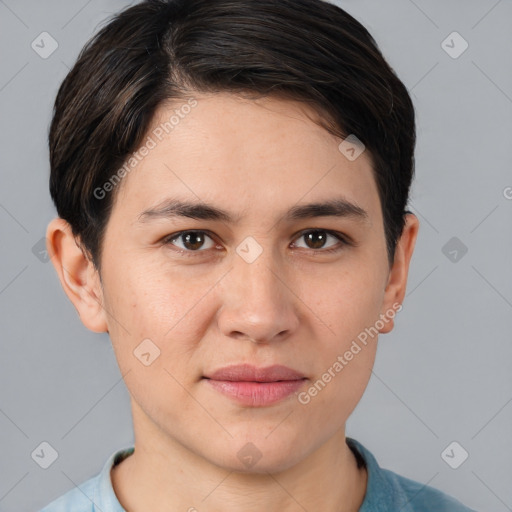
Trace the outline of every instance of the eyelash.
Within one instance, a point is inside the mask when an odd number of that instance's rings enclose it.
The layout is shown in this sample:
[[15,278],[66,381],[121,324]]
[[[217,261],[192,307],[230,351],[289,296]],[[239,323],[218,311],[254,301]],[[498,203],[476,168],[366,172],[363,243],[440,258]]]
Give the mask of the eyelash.
[[[339,252],[346,246],[353,246],[356,244],[344,234],[327,229],[315,228],[310,229],[307,229],[300,232],[295,239],[295,241],[307,234],[317,232],[329,234],[338,240],[341,245],[338,244],[333,247],[326,249],[308,249],[315,253],[327,254]],[[186,230],[184,231],[177,232],[167,236],[162,239],[162,244],[166,246],[173,246],[172,242],[184,234],[193,233],[204,233],[214,241],[213,234],[206,230]],[[182,249],[174,247],[172,250],[187,257],[193,257],[198,253],[206,252],[208,250],[199,250],[195,251]]]

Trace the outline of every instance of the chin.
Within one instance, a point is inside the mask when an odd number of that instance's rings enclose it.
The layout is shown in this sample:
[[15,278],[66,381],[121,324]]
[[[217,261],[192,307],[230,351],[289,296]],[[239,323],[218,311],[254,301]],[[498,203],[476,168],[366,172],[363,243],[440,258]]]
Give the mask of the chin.
[[276,437],[273,439],[267,438],[262,434],[252,436],[235,436],[223,446],[208,446],[213,452],[204,456],[213,463],[229,471],[245,474],[257,474],[278,473],[286,470],[298,463],[301,459],[302,452],[296,444],[291,441],[292,437],[280,437],[274,432],[269,435]]

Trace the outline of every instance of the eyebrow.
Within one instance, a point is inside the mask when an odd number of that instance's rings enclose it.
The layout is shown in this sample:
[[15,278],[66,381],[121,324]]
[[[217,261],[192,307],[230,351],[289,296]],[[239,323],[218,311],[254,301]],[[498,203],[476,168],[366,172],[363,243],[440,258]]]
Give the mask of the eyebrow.
[[[139,216],[139,222],[143,223],[155,219],[169,219],[182,217],[200,220],[219,221],[231,224],[237,223],[241,219],[241,215],[234,215],[214,205],[203,202],[191,202],[170,198],[163,201],[154,207],[143,211]],[[369,215],[363,208],[343,198],[335,198],[330,200],[299,205],[295,205],[285,212],[281,220],[288,221],[327,216],[350,218],[365,223],[369,223]]]

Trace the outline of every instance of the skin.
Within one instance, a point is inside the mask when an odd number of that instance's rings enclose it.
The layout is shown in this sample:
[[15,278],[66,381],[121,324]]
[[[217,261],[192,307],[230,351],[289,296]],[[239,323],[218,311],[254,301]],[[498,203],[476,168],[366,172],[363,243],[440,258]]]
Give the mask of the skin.
[[[201,376],[232,363],[249,363],[260,367],[280,363],[303,373],[308,378],[301,391],[309,389],[350,347],[354,338],[404,299],[409,266],[419,227],[418,218],[409,213],[391,268],[388,264],[381,208],[368,151],[351,162],[338,150],[340,140],[313,122],[315,112],[302,103],[276,98],[248,100],[225,93],[195,96],[199,104],[122,180],[105,233],[100,275],[79,249],[65,221],[55,218],[47,228],[48,248],[63,287],[85,326],[96,332],[108,332],[131,399],[136,451],[111,471],[113,486],[122,505],[131,512],[154,511],[278,511],[321,510],[329,512],[357,511],[363,502],[367,484],[367,471],[357,469],[355,457],[345,442],[345,424],[368,384],[376,353],[376,336],[307,404],[300,404],[295,393],[275,404],[258,408],[242,405],[212,389]],[[236,223],[186,218],[139,220],[140,213],[171,196],[190,201],[206,201],[241,217]],[[367,223],[350,217],[321,217],[283,222],[283,214],[289,207],[343,196],[368,212]],[[331,235],[323,243],[311,241],[300,232],[313,228],[338,232],[353,239],[355,245],[344,245]],[[150,338],[161,354],[147,367],[133,353],[142,340]],[[254,237],[263,252],[250,264],[235,252],[246,237]],[[202,245],[187,244],[183,237],[163,243],[165,236],[191,229],[206,230]],[[249,469],[236,454],[249,441],[261,452],[261,459]],[[168,119],[177,105],[160,107],[152,127]],[[389,333],[395,324],[390,318],[378,332]],[[338,252],[321,252],[339,245]],[[178,252],[189,249],[190,258]]]

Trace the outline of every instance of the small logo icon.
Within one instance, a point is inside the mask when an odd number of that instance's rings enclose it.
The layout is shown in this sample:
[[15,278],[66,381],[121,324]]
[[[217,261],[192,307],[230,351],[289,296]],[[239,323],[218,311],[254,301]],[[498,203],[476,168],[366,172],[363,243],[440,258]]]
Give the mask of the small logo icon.
[[253,443],[249,442],[242,447],[238,452],[237,455],[240,461],[248,468],[252,467],[261,459],[262,455],[260,451]]
[[34,39],[31,44],[32,49],[42,58],[45,59],[49,58],[55,51],[58,47],[58,43],[48,32],[44,31]]
[[46,237],[42,237],[32,248],[32,252],[41,262],[46,263],[50,260],[50,256],[47,250],[46,241]]
[[442,252],[448,259],[454,263],[458,263],[464,256],[468,252],[468,248],[461,240],[456,237],[452,237],[442,248]]
[[365,150],[365,146],[361,140],[354,134],[350,134],[339,144],[338,149],[349,161],[353,161],[357,159]]
[[257,241],[252,237],[247,237],[237,246],[236,251],[247,263],[251,263],[255,261],[259,257],[263,251],[263,249]]
[[462,465],[467,459],[469,455],[467,451],[456,441],[452,441],[442,452],[441,457],[452,469],[456,469]]
[[459,58],[467,49],[469,45],[467,41],[462,37],[460,33],[455,31],[451,33],[442,41],[441,46],[446,53],[453,59]]
[[149,366],[159,357],[161,352],[157,345],[153,343],[151,339],[145,339],[135,348],[134,353],[135,357],[141,361],[145,366]]
[[58,457],[58,453],[47,441],[43,441],[35,448],[31,454],[31,458],[43,469],[46,469],[52,465]]

